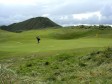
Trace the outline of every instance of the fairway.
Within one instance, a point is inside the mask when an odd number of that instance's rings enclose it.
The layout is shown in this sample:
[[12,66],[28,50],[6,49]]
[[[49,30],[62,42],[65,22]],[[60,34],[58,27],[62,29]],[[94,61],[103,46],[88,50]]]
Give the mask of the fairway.
[[[6,56],[6,53],[19,53],[17,54],[26,53],[38,52],[42,52],[46,51],[45,52],[53,50],[65,50],[81,48],[95,48],[99,47],[99,48],[103,47],[107,47],[112,45],[112,41],[111,37],[112,35],[110,34],[112,31],[107,31],[105,32],[109,32],[109,34],[107,33],[108,34],[103,33],[108,36],[106,38],[105,35],[103,39],[102,35],[103,37],[103,34],[100,35],[96,37],[96,33],[91,34],[91,31],[87,36],[79,38],[67,39],[55,39],[55,36],[53,39],[51,35],[54,33],[55,34],[57,32],[63,33],[63,30],[64,30],[64,34],[65,33],[71,32],[75,34],[75,33],[79,32],[80,30],[75,29],[48,29],[44,30],[28,31],[20,33],[12,33],[8,32],[10,33],[3,31],[1,33],[2,37],[0,41],[0,52],[2,52],[1,56],[5,54]],[[37,43],[36,36],[39,35],[40,35],[41,39],[40,44]],[[65,38],[68,35],[66,34]],[[83,32],[83,30],[81,30],[81,32]],[[59,38],[61,36],[60,34]],[[94,30],[93,32],[95,32]],[[85,32],[85,29],[84,31]]]
[[10,41],[3,43],[0,44],[0,51],[7,52],[13,52],[11,53],[16,52],[20,53],[25,52],[25,53],[36,52],[40,52],[54,50],[60,50],[73,49],[82,48],[86,48],[91,47],[89,48],[94,47],[107,47],[111,45],[112,45],[112,39],[95,38],[83,38],[79,39],[67,40],[59,40],[45,39],[43,38],[40,42],[40,44],[37,43],[35,38],[33,39],[36,41],[32,41],[28,40],[30,41],[27,40],[27,42],[18,41],[14,41],[10,42]]

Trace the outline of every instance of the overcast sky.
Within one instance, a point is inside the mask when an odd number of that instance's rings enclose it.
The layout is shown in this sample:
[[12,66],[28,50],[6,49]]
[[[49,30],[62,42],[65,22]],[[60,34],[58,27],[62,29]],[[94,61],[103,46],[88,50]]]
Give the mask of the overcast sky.
[[42,16],[47,17],[59,24],[62,25],[66,26],[70,25],[81,24],[112,24],[112,0],[0,0],[0,25],[7,25],[18,22],[23,21],[30,18],[35,17]]

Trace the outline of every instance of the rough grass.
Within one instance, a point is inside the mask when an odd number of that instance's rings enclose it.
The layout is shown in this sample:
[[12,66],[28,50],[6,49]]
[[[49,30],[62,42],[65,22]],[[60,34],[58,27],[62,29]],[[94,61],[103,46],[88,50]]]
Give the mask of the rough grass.
[[[67,84],[81,84],[79,83],[86,84],[88,83],[93,84],[99,83],[104,84],[111,84],[112,82],[111,80],[112,74],[111,68],[112,64],[112,56],[112,47],[111,49],[112,43],[112,30],[103,30],[93,29],[95,30],[87,29],[77,29],[71,28],[67,29],[61,28],[63,29],[53,29],[35,30],[19,33],[14,33],[0,30],[0,64],[5,67],[0,68],[1,72],[0,74],[2,79],[1,78],[2,82],[10,82],[18,84],[32,84],[30,83],[37,84]],[[40,44],[37,44],[36,38],[35,37],[39,35],[41,38]],[[107,48],[106,47],[110,46],[110,48],[105,49]]]
[[[17,78],[22,84],[22,82],[27,83],[31,83],[38,84],[36,83],[54,84],[66,84],[71,83],[69,84],[80,83],[86,84],[89,83],[93,84],[97,83],[106,84],[110,84],[112,83],[111,79],[112,75],[112,67],[111,69],[112,63],[112,48],[108,48],[101,50],[97,50],[93,52],[92,53],[92,49],[87,51],[82,49],[78,50],[75,50],[78,52],[73,51],[65,52],[62,53],[61,51],[60,53],[53,55],[55,54],[46,54],[48,53],[41,55],[43,54],[36,54],[32,56],[26,56],[20,59],[13,59],[9,64],[12,62],[14,62],[14,64],[9,66],[6,68],[10,67],[11,70],[15,70],[13,71],[19,76],[14,78]],[[19,81],[14,81],[12,82],[16,83]],[[79,52],[82,52],[82,54],[77,53]],[[13,75],[12,79],[14,77]]]

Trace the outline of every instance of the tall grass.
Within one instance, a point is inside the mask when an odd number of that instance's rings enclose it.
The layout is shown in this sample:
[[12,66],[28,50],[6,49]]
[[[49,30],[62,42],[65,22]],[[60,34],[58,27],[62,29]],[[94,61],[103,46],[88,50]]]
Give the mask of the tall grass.
[[72,83],[70,84],[79,83],[84,83],[82,84],[90,83],[94,84],[95,83],[103,83],[110,84],[112,83],[111,78],[111,73],[112,57],[111,59],[112,53],[112,48],[107,48],[106,50],[100,51],[95,51],[88,54],[86,52],[85,56],[84,54],[80,54],[72,52],[67,53],[67,52],[62,53],[54,55],[48,56],[39,56],[31,57],[27,58],[27,62],[26,60],[25,62],[26,58],[19,66],[15,67],[15,69],[18,75],[31,77],[31,78],[34,82],[34,84],[36,84],[37,81],[42,83],[51,84],[65,84]]
[[17,75],[13,70],[9,69],[5,66],[1,64],[0,67],[0,84],[12,84],[17,81]]

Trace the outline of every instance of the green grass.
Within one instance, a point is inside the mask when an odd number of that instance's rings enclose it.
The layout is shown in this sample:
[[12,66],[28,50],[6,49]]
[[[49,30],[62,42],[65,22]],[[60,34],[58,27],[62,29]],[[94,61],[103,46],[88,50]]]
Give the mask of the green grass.
[[[104,84],[108,84],[112,83],[111,79],[112,75],[111,68],[110,68],[112,64],[111,61],[111,56],[109,59],[107,55],[112,55],[111,50],[104,50],[108,47],[112,47],[112,30],[108,29],[104,30],[94,29],[85,29],[69,28],[53,29],[47,28],[49,29],[37,30],[27,31],[20,33],[14,33],[1,30],[0,31],[0,64],[3,65],[4,69],[5,76],[1,76],[6,83],[7,78],[7,74],[11,74],[10,78],[8,78],[12,80],[12,83],[24,84],[25,83],[27,84],[32,83],[36,84],[40,83],[51,84],[76,84],[74,83],[81,84],[79,83],[86,84],[88,83],[93,84],[99,83]],[[39,44],[37,43],[36,38],[39,35],[41,39]],[[97,52],[102,52],[98,55]],[[14,73],[10,72],[11,69]],[[14,77],[15,79],[12,78]]]
[[[109,30],[105,32],[104,31],[100,31],[98,32],[98,36],[96,36],[96,32],[99,30],[92,30],[76,29],[45,29],[47,30],[30,31],[19,33],[15,33],[5,32],[1,32],[0,37],[1,37],[0,42],[0,51],[3,56],[7,53],[11,54],[15,53],[19,54],[20,53],[24,53],[41,52],[53,50],[65,50],[78,48],[95,47],[106,47],[112,45],[112,38],[111,40],[112,34],[111,36],[112,31]],[[35,38],[38,34],[41,38],[41,40],[40,44],[37,44],[36,38]],[[71,39],[67,40],[69,36],[69,38]],[[56,35],[57,32],[57,37]],[[73,35],[71,35],[72,33]],[[104,39],[103,37],[104,35]],[[71,34],[70,33],[71,31]],[[74,39],[73,37],[74,36]]]

